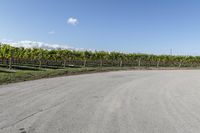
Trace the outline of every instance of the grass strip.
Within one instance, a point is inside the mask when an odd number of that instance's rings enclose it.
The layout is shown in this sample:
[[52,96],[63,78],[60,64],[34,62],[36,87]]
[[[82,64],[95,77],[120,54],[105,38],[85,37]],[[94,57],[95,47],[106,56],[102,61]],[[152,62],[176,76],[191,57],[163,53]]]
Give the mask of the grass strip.
[[102,72],[109,71],[126,70],[130,69],[132,68],[124,67],[106,67],[100,68],[89,67],[85,68],[74,68],[56,69],[43,69],[39,71],[27,70],[20,70],[13,72],[5,72],[10,70],[4,70],[4,72],[0,71],[0,84],[5,84],[17,82],[33,80],[44,78],[57,77],[57,76],[74,75],[88,73]]

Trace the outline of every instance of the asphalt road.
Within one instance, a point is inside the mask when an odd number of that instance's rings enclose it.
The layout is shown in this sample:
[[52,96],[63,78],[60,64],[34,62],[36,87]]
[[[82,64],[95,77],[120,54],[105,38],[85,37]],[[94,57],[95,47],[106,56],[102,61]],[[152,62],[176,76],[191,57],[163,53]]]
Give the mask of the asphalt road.
[[73,76],[61,77],[24,82],[0,86],[0,133],[200,133],[200,70],[150,70],[148,71],[123,71],[102,73]]

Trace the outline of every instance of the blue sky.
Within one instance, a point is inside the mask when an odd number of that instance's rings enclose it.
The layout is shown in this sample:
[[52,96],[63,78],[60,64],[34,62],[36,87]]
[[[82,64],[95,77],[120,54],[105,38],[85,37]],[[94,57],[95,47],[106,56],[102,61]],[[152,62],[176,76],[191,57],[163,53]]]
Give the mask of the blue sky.
[[[50,44],[54,44],[67,45],[72,47],[79,48],[114,51],[151,53],[158,54],[169,54],[171,48],[173,49],[173,53],[186,55],[190,54],[195,55],[200,55],[200,5],[200,1],[196,0],[0,0],[0,40],[22,41],[25,40],[43,42]],[[71,22],[67,22],[71,17]]]

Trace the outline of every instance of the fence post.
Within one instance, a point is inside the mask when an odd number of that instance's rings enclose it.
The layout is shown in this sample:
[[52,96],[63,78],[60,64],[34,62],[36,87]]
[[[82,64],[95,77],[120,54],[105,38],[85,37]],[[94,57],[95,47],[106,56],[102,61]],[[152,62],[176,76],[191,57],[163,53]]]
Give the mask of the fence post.
[[120,67],[122,67],[123,63],[122,59],[121,61],[120,59]]
[[11,49],[10,54],[9,65],[9,69],[12,69],[12,64],[14,51]]
[[103,65],[103,60],[101,58],[100,63],[100,67],[104,66]]
[[138,67],[142,66],[141,65],[141,58],[139,58],[138,63]]
[[181,67],[182,63],[182,61],[180,61],[179,64],[179,69]]
[[63,66],[65,69],[66,65],[66,60],[64,60]]
[[157,62],[157,67],[158,69],[160,62],[160,58]]
[[84,60],[84,67],[86,67],[87,60]]

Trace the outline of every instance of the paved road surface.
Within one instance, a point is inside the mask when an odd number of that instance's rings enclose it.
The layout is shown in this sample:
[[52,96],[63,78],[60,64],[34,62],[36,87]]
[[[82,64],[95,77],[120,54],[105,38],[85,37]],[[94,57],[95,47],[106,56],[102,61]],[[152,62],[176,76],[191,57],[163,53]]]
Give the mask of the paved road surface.
[[184,70],[158,71],[152,70],[150,71],[126,71],[102,73],[81,75],[38,80],[0,86],[0,133],[200,133],[200,70]]

